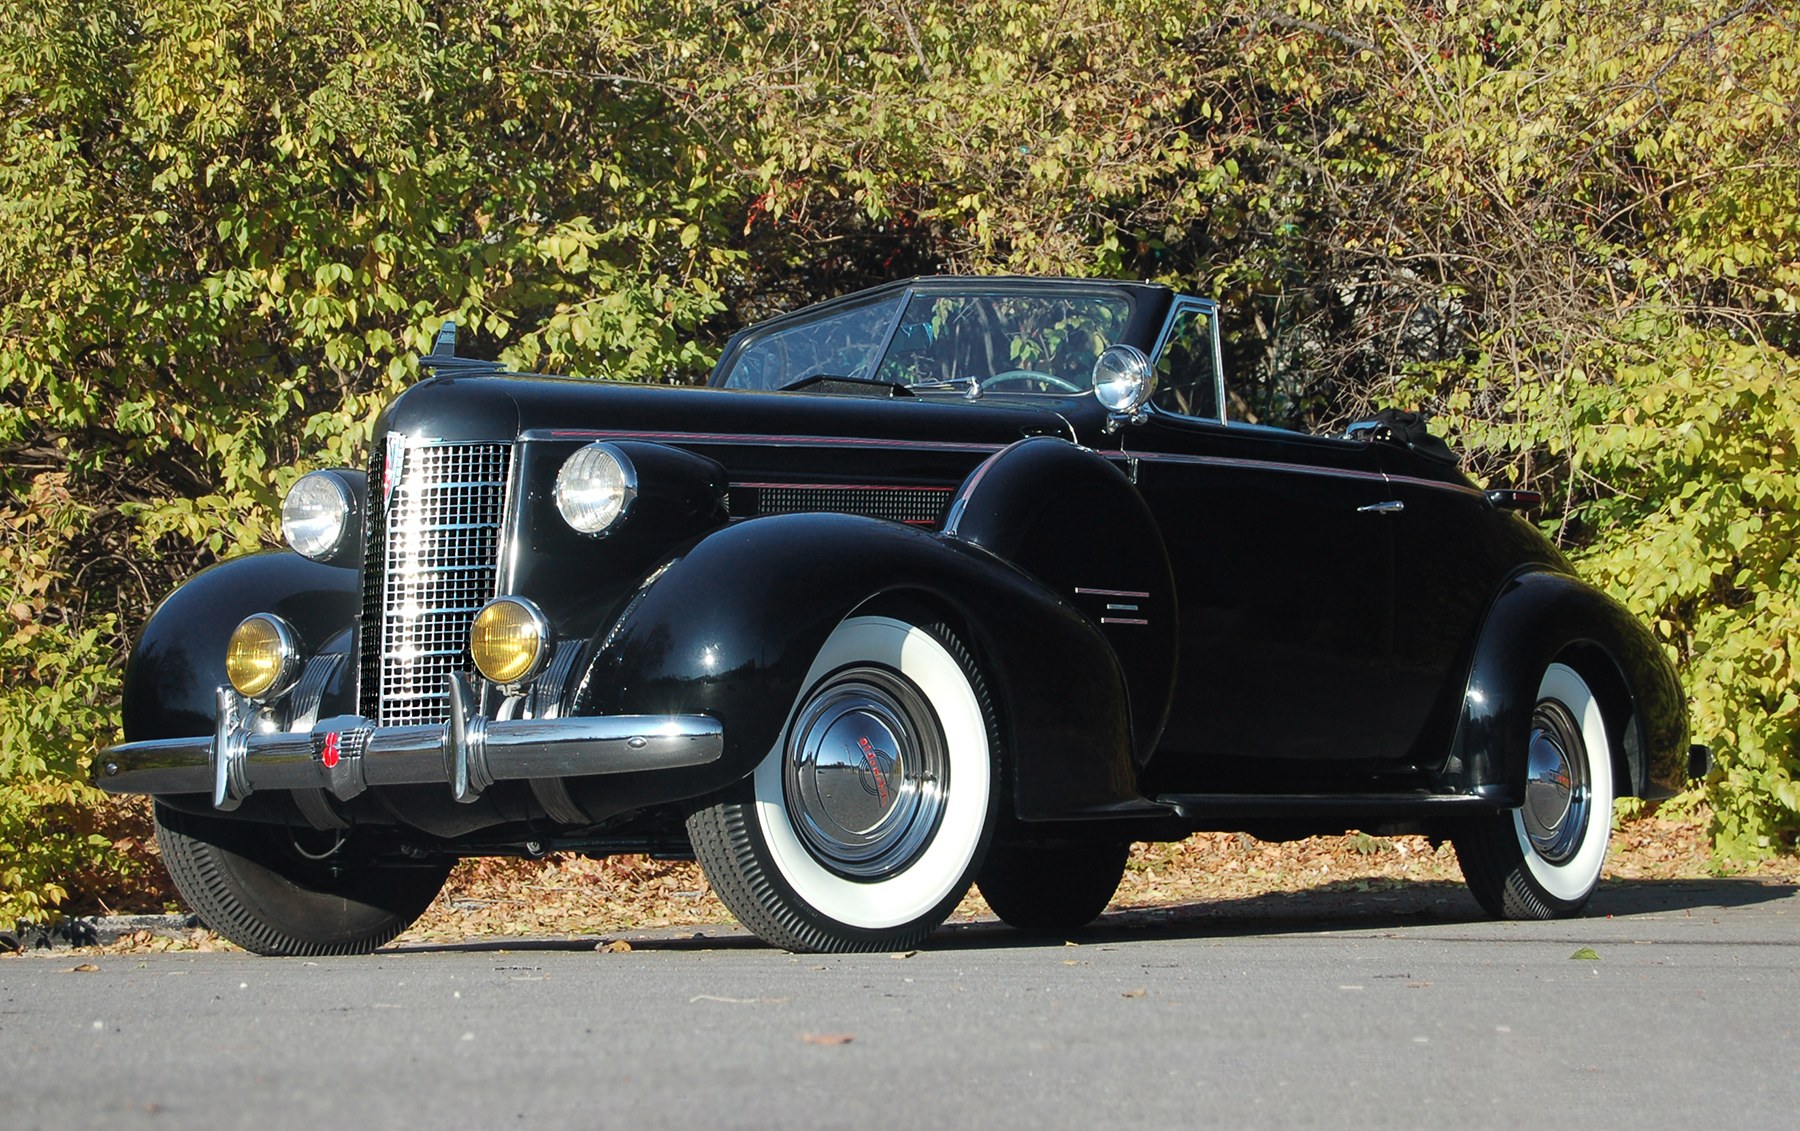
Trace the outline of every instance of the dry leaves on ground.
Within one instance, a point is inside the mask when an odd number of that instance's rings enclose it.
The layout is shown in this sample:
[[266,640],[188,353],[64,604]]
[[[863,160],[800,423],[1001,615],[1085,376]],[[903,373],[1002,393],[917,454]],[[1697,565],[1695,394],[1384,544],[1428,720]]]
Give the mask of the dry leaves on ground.
[[[597,949],[624,952],[631,944],[615,938],[618,931],[731,923],[696,863],[624,855],[601,860],[557,854],[539,860],[495,858],[464,861],[456,867],[442,895],[399,943],[442,943],[481,938],[603,935]],[[1385,892],[1424,882],[1462,883],[1453,848],[1417,836],[1379,837],[1360,834],[1268,843],[1240,833],[1200,833],[1175,843],[1135,845],[1112,907],[1114,911],[1209,905],[1281,893],[1310,894]],[[1709,854],[1705,814],[1641,817],[1616,831],[1606,867],[1608,878],[1630,880],[1700,879],[1719,874]],[[198,929],[172,937],[139,931],[99,950],[103,953],[230,949],[229,943]],[[1747,874],[1800,882],[1800,861],[1789,858],[1762,863]],[[978,891],[971,891],[951,919],[965,922],[991,915]]]

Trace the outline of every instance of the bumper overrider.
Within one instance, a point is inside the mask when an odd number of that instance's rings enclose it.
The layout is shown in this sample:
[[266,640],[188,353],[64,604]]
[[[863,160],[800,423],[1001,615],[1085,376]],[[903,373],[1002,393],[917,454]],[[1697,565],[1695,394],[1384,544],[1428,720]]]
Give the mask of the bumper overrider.
[[322,789],[346,801],[375,786],[445,783],[458,801],[472,802],[495,781],[569,777],[699,766],[720,760],[723,750],[723,727],[717,719],[699,715],[628,715],[492,721],[479,715],[475,694],[462,674],[449,677],[451,718],[444,724],[380,727],[367,718],[347,714],[320,721],[308,732],[262,732],[252,728],[253,705],[229,686],[217,689],[217,726],[213,736],[134,741],[108,748],[94,761],[93,782],[107,792],[164,795],[210,793],[214,807],[228,812],[257,790]]

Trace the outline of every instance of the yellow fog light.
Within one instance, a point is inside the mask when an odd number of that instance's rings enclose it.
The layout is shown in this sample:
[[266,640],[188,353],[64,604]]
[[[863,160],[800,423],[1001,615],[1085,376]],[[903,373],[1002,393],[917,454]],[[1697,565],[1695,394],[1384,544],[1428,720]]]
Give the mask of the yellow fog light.
[[541,670],[548,656],[550,632],[546,617],[532,602],[520,597],[507,596],[495,599],[480,610],[471,627],[470,650],[475,666],[484,677],[496,683],[510,685],[526,681]]
[[278,697],[291,689],[301,673],[302,665],[297,634],[285,620],[272,614],[260,613],[249,617],[240,623],[229,638],[225,661],[227,677],[234,688],[246,698],[263,702]]

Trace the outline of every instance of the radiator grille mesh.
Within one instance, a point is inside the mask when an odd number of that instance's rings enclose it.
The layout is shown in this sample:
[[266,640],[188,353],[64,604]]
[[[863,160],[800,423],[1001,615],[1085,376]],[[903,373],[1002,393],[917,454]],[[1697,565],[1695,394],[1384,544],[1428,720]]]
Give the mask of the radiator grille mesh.
[[758,485],[733,487],[731,511],[735,515],[764,515],[825,512],[860,515],[915,525],[935,527],[941,523],[949,506],[953,492],[949,488],[913,487],[900,488],[821,485]]
[[[475,613],[495,594],[500,535],[509,475],[511,445],[502,443],[413,445],[406,448],[384,519],[372,523],[365,566],[361,667],[363,712],[382,726],[438,723],[448,718],[446,676],[464,667],[468,632]],[[368,475],[371,495],[380,493],[386,460],[378,454]]]

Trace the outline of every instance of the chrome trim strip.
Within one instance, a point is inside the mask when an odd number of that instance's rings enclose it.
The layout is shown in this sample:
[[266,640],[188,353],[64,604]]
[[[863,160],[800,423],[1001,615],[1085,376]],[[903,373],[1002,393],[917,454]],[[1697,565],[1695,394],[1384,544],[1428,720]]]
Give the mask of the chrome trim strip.
[[1110,589],[1077,587],[1074,592],[1079,595],[1086,595],[1148,599],[1151,594],[1145,591],[1130,591]]
[[317,719],[325,691],[349,657],[347,652],[317,654],[307,661],[302,676],[288,700],[290,712],[287,729],[309,731]]
[[616,430],[586,430],[532,429],[520,434],[523,440],[590,440],[633,439],[657,442],[700,443],[731,445],[879,448],[956,452],[998,452],[1008,445],[985,443],[968,443],[806,435],[737,434]]
[[1487,492],[1479,488],[1408,476],[1390,475],[1386,477],[1390,483],[1440,489],[1486,499]]
[[1442,490],[1485,499],[1485,492],[1478,488],[1449,482],[1378,472],[1232,457],[1206,456],[1124,450],[1117,453],[1106,453],[1110,459],[1132,459],[1153,462],[1263,470],[1392,484],[1402,484]]

